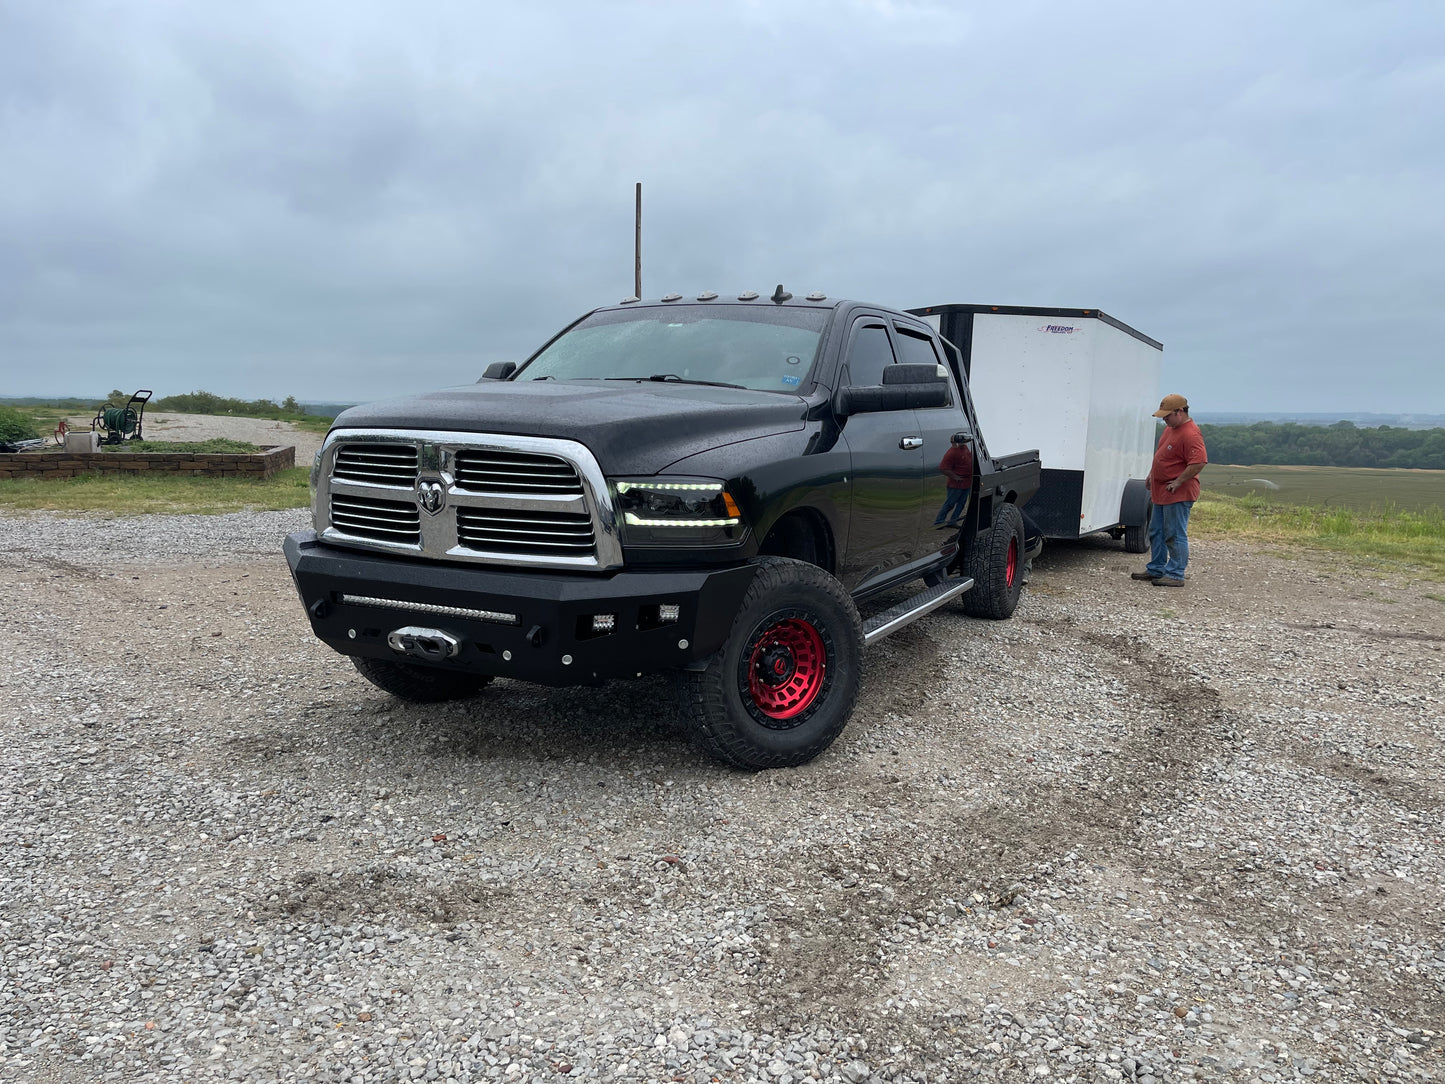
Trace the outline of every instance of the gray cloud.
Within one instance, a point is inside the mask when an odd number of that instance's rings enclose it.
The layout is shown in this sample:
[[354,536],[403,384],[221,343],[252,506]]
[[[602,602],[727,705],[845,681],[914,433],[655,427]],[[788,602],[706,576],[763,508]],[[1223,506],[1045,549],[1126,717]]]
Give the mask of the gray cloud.
[[1445,410],[1435,331],[1445,287],[1438,194],[1445,186],[1445,25],[1426,4],[1220,4],[1207,13],[1148,3],[1108,3],[1080,19],[1073,4],[1023,3],[1000,12],[941,4],[776,2],[731,5],[589,4],[5,5],[0,14],[0,394],[93,393],[113,386],[358,400],[472,379],[489,361],[520,357],[578,313],[632,292],[632,182],[645,182],[644,291],[794,287],[905,305],[958,301],[1099,307],[1166,342],[1165,382],[1206,410]]

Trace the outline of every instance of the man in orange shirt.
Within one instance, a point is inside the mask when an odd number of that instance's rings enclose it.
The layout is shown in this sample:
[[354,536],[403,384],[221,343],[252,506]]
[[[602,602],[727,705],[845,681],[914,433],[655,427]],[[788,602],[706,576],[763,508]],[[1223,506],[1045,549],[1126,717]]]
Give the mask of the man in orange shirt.
[[1182,587],[1188,559],[1187,525],[1190,511],[1200,492],[1199,474],[1207,463],[1205,444],[1197,425],[1189,416],[1189,405],[1184,395],[1170,394],[1164,397],[1155,416],[1164,420],[1166,428],[1161,435],[1147,480],[1154,509],[1150,524],[1151,558],[1144,571],[1131,574],[1134,579],[1147,580],[1160,587]]
[[958,526],[965,512],[972,486],[974,458],[968,446],[966,434],[956,433],[951,437],[949,449],[945,452],[938,469],[948,478],[946,498],[937,515],[934,526]]

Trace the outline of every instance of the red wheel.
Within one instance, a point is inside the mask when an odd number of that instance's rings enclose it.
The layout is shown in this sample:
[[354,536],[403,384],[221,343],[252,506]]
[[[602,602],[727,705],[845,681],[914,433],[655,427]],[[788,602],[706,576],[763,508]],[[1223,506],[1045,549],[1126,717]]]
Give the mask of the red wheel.
[[963,572],[975,581],[975,586],[963,596],[963,610],[971,616],[1002,620],[1012,615],[1018,603],[1023,585],[1023,570],[1020,563],[1025,543],[1023,516],[1014,504],[1006,503],[995,509],[993,526],[970,541],[962,562]]
[[778,621],[755,639],[750,646],[748,669],[748,685],[754,708],[769,719],[780,721],[792,720],[810,706],[824,685],[827,667],[825,645],[817,629],[804,618],[794,617]]
[[680,672],[678,687],[682,709],[701,745],[720,760],[734,766],[756,770],[805,764],[826,749],[844,728],[856,702],[860,684],[863,630],[856,608],[841,584],[821,568],[796,560],[774,557],[757,558],[757,573],[744,594],[725,645],[707,660],[703,669]]

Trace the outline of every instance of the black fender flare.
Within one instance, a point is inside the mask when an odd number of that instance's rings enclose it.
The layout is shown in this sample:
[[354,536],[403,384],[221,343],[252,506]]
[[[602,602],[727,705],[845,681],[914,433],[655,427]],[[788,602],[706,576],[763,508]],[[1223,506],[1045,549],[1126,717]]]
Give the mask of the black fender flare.
[[1149,489],[1144,479],[1130,479],[1126,481],[1121,501],[1119,522],[1125,526],[1142,527],[1148,522],[1150,498]]

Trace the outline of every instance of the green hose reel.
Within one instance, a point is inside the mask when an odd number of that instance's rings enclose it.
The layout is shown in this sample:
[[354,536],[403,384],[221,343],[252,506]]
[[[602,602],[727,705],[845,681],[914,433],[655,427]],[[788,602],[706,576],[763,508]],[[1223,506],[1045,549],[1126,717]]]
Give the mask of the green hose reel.
[[136,392],[124,406],[100,405],[91,424],[92,430],[102,434],[100,442],[106,444],[118,444],[128,440],[141,440],[144,408],[153,393],[149,390],[143,389]]
[[139,420],[139,415],[135,410],[128,407],[105,407],[102,412],[102,426],[106,431],[120,434],[122,438],[131,436],[135,433]]

